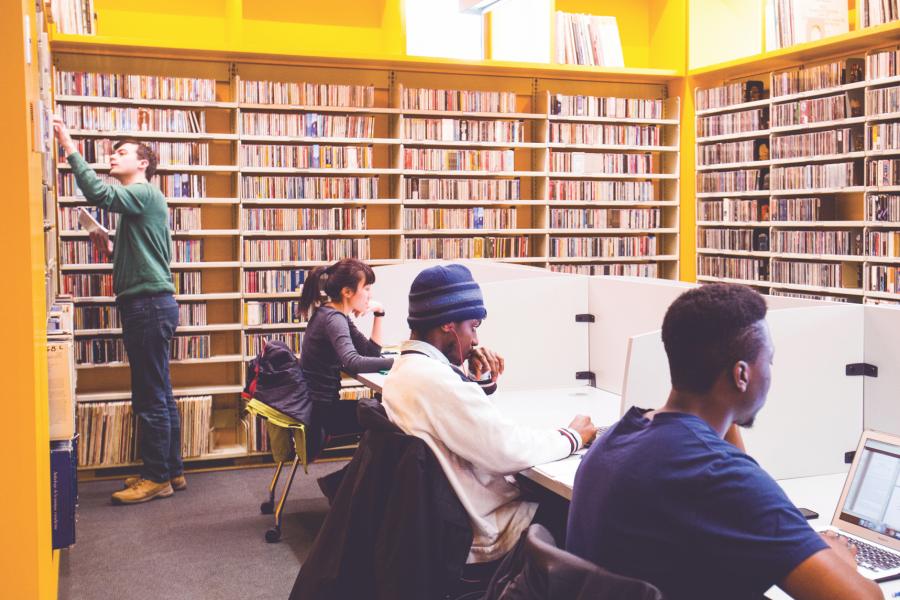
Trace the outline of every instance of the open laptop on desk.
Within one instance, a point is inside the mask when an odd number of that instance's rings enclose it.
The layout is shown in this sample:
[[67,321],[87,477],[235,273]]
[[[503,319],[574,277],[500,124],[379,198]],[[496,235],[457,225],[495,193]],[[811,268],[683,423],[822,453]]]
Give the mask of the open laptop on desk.
[[858,547],[857,561],[860,573],[870,579],[879,580],[900,574],[900,437],[866,430],[861,438],[831,523],[831,529],[848,538]]

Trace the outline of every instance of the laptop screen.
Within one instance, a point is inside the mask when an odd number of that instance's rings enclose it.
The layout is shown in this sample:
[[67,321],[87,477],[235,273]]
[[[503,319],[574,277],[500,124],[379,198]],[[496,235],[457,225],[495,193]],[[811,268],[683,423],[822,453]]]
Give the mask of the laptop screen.
[[840,520],[900,541],[900,446],[875,439],[867,439],[860,451],[862,456],[856,457],[857,467],[840,513]]

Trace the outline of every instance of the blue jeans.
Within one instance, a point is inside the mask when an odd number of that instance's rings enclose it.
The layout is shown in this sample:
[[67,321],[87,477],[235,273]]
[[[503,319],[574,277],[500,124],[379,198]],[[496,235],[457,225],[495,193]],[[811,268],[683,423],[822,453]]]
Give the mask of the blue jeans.
[[181,427],[179,414],[173,396],[169,369],[170,345],[178,324],[179,316],[178,305],[171,293],[118,299],[117,304],[122,325],[124,343],[130,365],[132,393],[132,404],[140,437],[139,453],[143,463],[141,474],[143,478],[162,483],[184,473],[181,452]]

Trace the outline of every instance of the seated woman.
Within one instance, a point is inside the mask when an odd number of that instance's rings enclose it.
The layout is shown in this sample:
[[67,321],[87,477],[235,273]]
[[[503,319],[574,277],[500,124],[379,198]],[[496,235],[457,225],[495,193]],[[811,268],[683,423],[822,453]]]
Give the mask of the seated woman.
[[[371,299],[371,286],[375,280],[374,272],[368,265],[358,259],[346,258],[328,267],[318,267],[311,272],[304,283],[300,304],[302,313],[310,316],[303,341],[300,361],[313,405],[312,422],[308,443],[311,458],[316,456],[330,437],[360,432],[356,417],[356,402],[340,401],[341,370],[351,373],[372,372],[391,368],[394,359],[381,357],[381,325],[384,311],[380,304]],[[373,311],[374,321],[371,339],[362,334],[350,319],[350,315],[360,316]]]

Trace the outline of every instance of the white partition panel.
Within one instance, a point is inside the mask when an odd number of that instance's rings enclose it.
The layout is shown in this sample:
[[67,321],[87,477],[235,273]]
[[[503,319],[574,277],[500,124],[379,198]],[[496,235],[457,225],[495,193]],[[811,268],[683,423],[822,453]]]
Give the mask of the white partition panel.
[[482,286],[489,315],[479,330],[480,344],[500,353],[506,359],[506,371],[500,382],[500,390],[520,390],[568,387],[586,385],[586,381],[576,380],[575,373],[588,370],[588,328],[586,323],[576,323],[575,315],[587,312],[587,277],[555,277],[525,279],[488,283]]
[[[844,453],[855,447],[863,426],[863,378],[845,376],[845,364],[861,361],[863,342],[863,307],[859,305],[832,305],[770,311],[768,320],[775,348],[772,385],[766,404],[760,412],[753,428],[743,431],[748,451],[771,474],[778,479],[835,473],[845,470]],[[659,331],[630,338],[623,398],[624,408],[634,405],[656,409],[665,403],[669,389],[669,370]]]
[[666,403],[671,387],[670,371],[664,347],[661,338],[661,330],[630,337],[627,343],[626,364],[623,384],[621,414],[632,406],[653,409],[660,408]]
[[590,312],[595,315],[595,322],[590,325],[591,344],[590,349],[591,370],[597,375],[597,387],[618,394],[623,393],[623,378],[629,337],[659,329],[665,312],[674,299],[687,290],[693,288],[694,284],[657,279],[610,277],[591,277],[589,285],[589,300]]
[[[655,279],[614,277],[592,277],[589,287],[590,312],[595,315],[596,321],[591,327],[591,369],[597,374],[597,387],[616,393],[622,393],[627,346],[629,337],[660,328],[667,308],[679,295],[697,285],[689,283]],[[788,308],[823,306],[834,306],[830,302],[775,296],[764,296],[770,310]]]
[[[387,312],[383,326],[383,339],[386,345],[395,345],[408,338],[409,330],[407,322],[409,289],[413,280],[423,269],[439,264],[448,264],[452,262],[465,265],[471,270],[476,281],[483,285],[491,282],[518,279],[566,279],[564,275],[540,268],[501,263],[485,260],[461,260],[457,261],[414,261],[393,265],[375,267],[376,281],[373,287],[373,298],[383,303]],[[362,331],[368,333],[371,329],[371,317],[361,318],[358,324]],[[498,306],[493,310],[502,310],[504,306]],[[488,314],[492,314],[490,306]]]
[[760,412],[754,427],[743,432],[749,453],[777,479],[818,475],[845,471],[844,453],[856,448],[863,424],[863,382],[861,377],[847,377],[844,370],[847,364],[861,361],[863,344],[863,307],[859,305],[836,305],[771,311],[768,319],[775,349],[772,384],[766,405]]
[[866,305],[864,309],[865,335],[865,345],[864,352],[865,362],[878,366],[878,374],[876,378],[864,377],[865,401],[865,428],[900,435],[900,307]]

